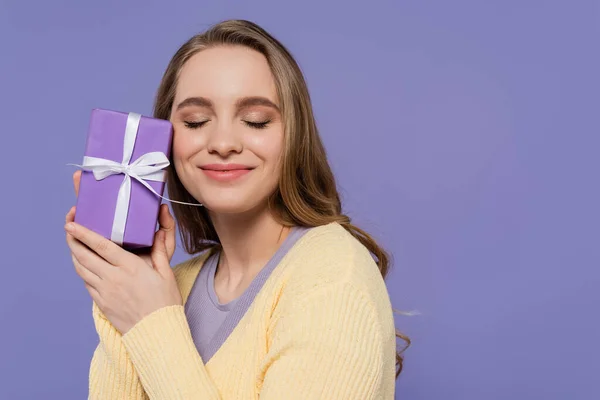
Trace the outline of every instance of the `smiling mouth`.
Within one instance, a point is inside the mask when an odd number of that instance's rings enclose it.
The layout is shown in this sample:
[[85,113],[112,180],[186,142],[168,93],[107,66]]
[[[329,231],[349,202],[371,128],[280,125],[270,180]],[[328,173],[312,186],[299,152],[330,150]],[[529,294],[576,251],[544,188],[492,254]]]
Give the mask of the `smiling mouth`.
[[228,182],[236,180],[246,175],[253,170],[249,168],[247,169],[216,170],[212,169],[201,169],[205,175],[214,180],[222,182]]
[[199,166],[199,168],[203,170],[225,171],[246,170],[250,170],[255,168],[249,166],[238,164],[206,164],[208,165]]

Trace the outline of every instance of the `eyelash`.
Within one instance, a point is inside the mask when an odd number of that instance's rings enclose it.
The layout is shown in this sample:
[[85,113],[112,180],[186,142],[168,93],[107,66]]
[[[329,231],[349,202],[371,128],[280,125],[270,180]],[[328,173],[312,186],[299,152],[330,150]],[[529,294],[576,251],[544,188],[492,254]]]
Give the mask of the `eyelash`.
[[185,126],[188,128],[192,129],[196,129],[200,127],[206,123],[207,121],[196,122],[192,122],[184,121]]
[[[268,120],[263,122],[259,122],[243,121],[243,122],[250,127],[256,129],[263,129],[267,127],[267,126],[271,121],[272,120]],[[208,120],[206,121],[194,122],[184,121],[185,126],[188,128],[193,129],[197,129],[203,126]]]
[[272,120],[269,120],[261,122],[256,122],[244,121],[245,124],[255,129],[263,129],[267,127],[267,126],[271,121]]

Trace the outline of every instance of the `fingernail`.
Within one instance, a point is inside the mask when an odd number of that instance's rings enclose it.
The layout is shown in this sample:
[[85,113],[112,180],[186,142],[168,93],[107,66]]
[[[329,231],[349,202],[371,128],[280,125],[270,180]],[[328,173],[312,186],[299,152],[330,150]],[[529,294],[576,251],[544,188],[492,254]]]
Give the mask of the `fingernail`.
[[74,231],[75,227],[73,223],[69,223],[65,225],[65,230],[70,233]]

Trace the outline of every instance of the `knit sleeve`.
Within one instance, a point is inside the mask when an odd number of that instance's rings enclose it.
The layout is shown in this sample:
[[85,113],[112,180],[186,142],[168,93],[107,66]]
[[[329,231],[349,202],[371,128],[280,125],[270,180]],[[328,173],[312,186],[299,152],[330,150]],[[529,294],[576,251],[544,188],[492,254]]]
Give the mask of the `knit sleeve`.
[[355,400],[383,399],[394,398],[390,390],[395,384],[386,366],[392,354],[384,354],[383,336],[390,336],[378,320],[375,305],[359,290],[346,283],[335,283],[321,288],[307,297],[295,299],[277,311],[270,328],[270,341],[268,353],[264,361],[265,375],[260,394],[260,399],[315,399],[319,398]]
[[104,316],[94,301],[93,304],[93,319],[99,338],[99,343],[92,357],[89,373],[89,391],[88,400],[108,400],[112,399],[143,400],[148,398],[122,342],[121,335]]
[[185,314],[184,307],[180,305],[174,305],[161,308],[146,316],[123,335],[123,342],[144,387],[150,399],[189,400],[212,400],[221,398],[217,388],[211,379],[195,346]]

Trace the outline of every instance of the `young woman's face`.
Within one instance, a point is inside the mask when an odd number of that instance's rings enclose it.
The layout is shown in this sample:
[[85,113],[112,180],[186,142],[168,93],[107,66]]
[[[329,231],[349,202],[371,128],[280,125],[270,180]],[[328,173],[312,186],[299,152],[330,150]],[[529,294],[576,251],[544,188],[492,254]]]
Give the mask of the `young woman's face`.
[[[283,128],[274,79],[264,56],[256,51],[240,46],[211,48],[201,51],[188,60],[180,72],[170,119],[174,127],[173,152],[174,167],[181,182],[191,195],[211,211],[217,213],[242,213],[264,205],[269,195],[275,190],[279,177],[280,163],[283,147]],[[221,173],[215,169],[229,170]]]

